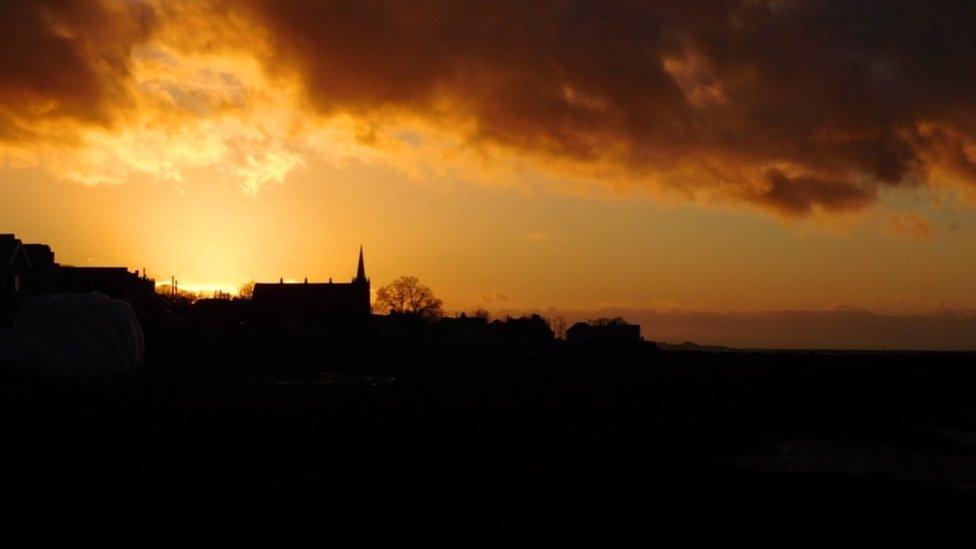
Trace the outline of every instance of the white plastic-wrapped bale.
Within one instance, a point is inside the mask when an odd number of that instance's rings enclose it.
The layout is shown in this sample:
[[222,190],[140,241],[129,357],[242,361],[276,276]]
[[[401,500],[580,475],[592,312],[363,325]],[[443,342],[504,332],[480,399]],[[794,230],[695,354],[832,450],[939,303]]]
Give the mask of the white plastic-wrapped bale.
[[28,300],[17,313],[13,327],[0,332],[0,367],[6,369],[5,375],[56,383],[90,382],[127,373],[143,366],[144,340],[142,329],[130,304],[95,293],[39,296]]

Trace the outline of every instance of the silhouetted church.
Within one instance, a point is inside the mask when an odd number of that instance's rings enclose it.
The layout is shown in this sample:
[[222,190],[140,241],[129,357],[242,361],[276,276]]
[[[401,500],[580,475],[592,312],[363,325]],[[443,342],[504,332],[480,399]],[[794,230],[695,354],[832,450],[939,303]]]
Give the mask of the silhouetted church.
[[306,280],[302,283],[285,283],[282,279],[277,283],[255,283],[252,298],[256,306],[268,312],[319,320],[346,319],[354,317],[367,317],[371,314],[370,293],[370,282],[365,273],[363,250],[361,246],[359,256],[357,273],[350,283],[335,283],[331,281],[324,283],[310,283]]

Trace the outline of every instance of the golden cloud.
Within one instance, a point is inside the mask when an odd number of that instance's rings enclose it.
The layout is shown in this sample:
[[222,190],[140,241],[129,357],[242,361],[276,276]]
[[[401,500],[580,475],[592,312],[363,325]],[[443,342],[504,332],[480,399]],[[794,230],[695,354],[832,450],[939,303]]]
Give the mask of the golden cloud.
[[40,162],[62,176],[88,183],[119,182],[139,172],[177,181],[198,167],[216,167],[252,194],[314,158],[387,163],[417,179],[479,179],[507,183],[526,173],[541,174],[556,188],[634,190],[707,203],[743,203],[792,217],[860,211],[872,205],[886,188],[950,184],[972,189],[976,184],[976,40],[971,32],[976,12],[969,2],[929,5],[903,0],[870,5],[837,1],[768,2],[712,0],[689,6],[686,2],[440,1],[261,1],[223,2],[79,0],[12,4],[3,8],[2,29],[9,38],[0,48],[0,154],[11,162]]

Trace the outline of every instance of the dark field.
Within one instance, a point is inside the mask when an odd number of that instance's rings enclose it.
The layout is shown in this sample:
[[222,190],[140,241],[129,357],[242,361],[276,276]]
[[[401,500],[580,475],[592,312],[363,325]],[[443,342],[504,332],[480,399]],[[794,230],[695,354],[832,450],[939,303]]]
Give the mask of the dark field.
[[971,354],[703,353],[580,350],[559,343],[539,348],[452,352],[419,348],[348,351],[327,360],[346,367],[315,368],[326,360],[291,356],[290,371],[259,366],[232,376],[229,363],[174,362],[179,346],[155,352],[144,374],[106,384],[71,390],[49,388],[4,396],[3,424],[10,470],[6,491],[28,501],[101,493],[128,510],[151,514],[158,508],[205,509],[208,514],[238,509],[310,518],[330,524],[389,524],[389,528],[468,532],[596,532],[696,520],[801,521],[863,516],[865,512],[926,513],[968,509],[976,496],[976,373]]

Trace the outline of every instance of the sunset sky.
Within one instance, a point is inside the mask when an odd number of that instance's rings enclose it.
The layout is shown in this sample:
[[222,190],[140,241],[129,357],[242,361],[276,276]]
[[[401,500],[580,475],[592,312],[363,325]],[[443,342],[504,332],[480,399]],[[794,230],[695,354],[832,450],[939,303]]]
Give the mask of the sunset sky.
[[143,266],[160,281],[174,275],[188,288],[232,289],[249,280],[349,279],[362,243],[374,288],[406,273],[432,287],[448,310],[538,311],[574,318],[620,313],[642,323],[650,339],[752,346],[976,349],[976,5],[971,2],[750,0],[730,1],[282,1],[50,1],[0,3],[0,231],[52,246],[62,264]]

